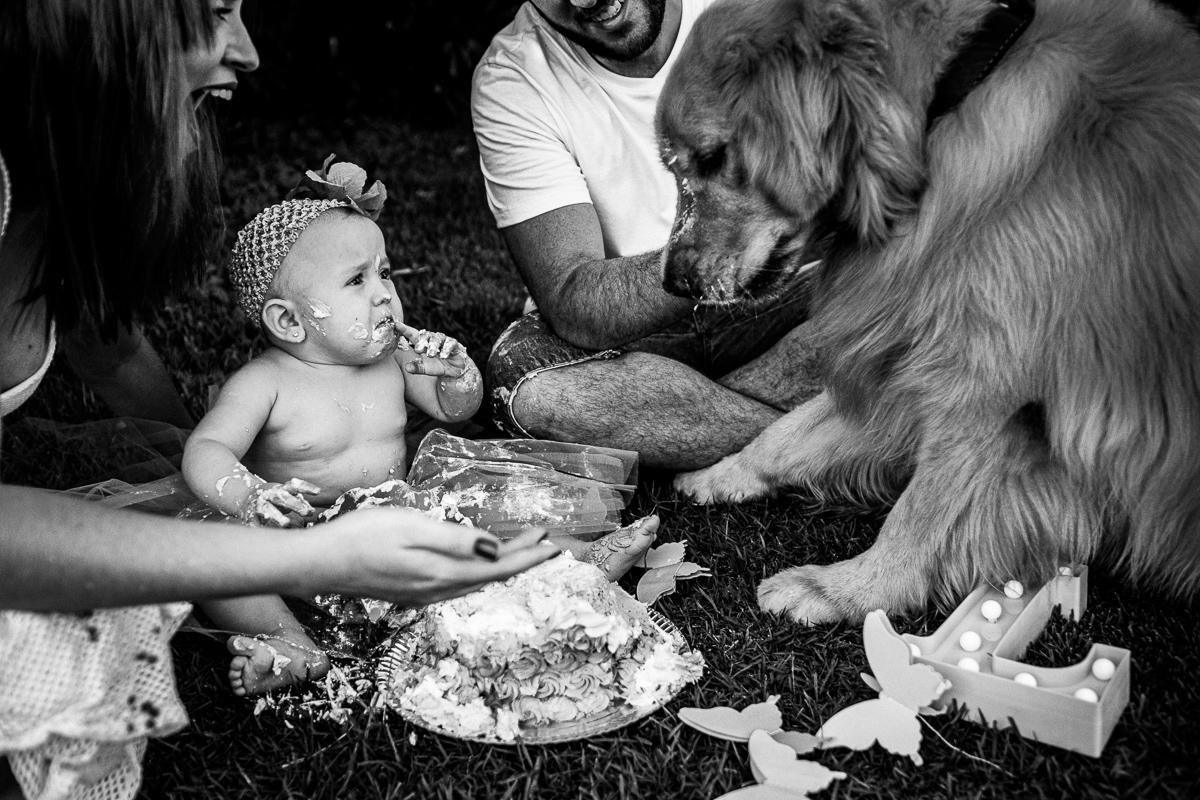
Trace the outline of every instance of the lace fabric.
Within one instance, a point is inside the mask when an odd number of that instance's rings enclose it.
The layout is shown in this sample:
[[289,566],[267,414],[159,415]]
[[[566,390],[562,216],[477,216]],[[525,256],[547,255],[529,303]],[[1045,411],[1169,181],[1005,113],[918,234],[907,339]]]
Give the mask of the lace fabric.
[[0,751],[8,756],[14,774],[29,800],[57,798],[119,799],[135,797],[140,782],[140,759],[148,736],[164,736],[187,725],[187,716],[176,692],[169,645],[170,638],[191,610],[190,603],[103,609],[77,614],[0,611]]

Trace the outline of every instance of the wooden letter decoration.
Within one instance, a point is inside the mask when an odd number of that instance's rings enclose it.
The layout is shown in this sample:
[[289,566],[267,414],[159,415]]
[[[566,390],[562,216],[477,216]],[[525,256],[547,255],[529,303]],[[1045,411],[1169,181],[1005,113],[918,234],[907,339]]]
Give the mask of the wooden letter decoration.
[[1056,606],[1078,619],[1086,609],[1087,567],[1074,569],[1068,569],[1032,594],[1013,582],[1002,588],[979,586],[931,636],[897,635],[884,618],[888,631],[912,646],[912,662],[930,665],[952,684],[935,703],[940,707],[953,700],[967,707],[973,720],[1005,728],[1015,724],[1021,736],[1098,758],[1128,701],[1132,658],[1126,649],[1095,643],[1083,661],[1063,668],[1032,667],[1020,661],[1029,645],[1040,635]]

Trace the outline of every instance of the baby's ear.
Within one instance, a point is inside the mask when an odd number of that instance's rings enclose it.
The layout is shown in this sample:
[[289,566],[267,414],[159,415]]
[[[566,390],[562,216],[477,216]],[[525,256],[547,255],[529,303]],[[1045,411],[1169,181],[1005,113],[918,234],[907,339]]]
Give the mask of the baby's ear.
[[262,324],[267,333],[279,343],[298,344],[306,340],[306,331],[303,326],[303,321],[295,306],[291,301],[280,298],[273,298],[266,302],[261,313]]

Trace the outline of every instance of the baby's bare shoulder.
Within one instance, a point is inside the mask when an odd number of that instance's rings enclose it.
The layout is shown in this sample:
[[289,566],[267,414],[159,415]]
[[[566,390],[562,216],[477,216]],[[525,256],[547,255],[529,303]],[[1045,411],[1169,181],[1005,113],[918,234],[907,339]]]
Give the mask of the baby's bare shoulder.
[[256,356],[233,373],[227,381],[226,387],[235,386],[249,391],[275,388],[282,381],[287,379],[287,364],[277,356],[277,351],[273,348]]

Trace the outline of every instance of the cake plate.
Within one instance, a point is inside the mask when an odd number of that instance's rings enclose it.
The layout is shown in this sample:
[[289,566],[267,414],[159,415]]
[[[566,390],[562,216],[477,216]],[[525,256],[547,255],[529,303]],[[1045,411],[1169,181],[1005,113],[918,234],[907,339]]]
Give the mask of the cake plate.
[[[576,741],[612,732],[650,715],[674,698],[678,691],[660,703],[638,708],[622,702],[600,712],[567,722],[551,722],[543,726],[522,727],[515,741],[506,741],[494,736],[466,736],[449,731],[389,702],[388,705],[410,723],[434,733],[462,740],[489,744],[514,746],[520,743],[526,744],[545,745]],[[420,646],[415,634],[407,631],[401,633],[381,660],[376,672],[376,681],[379,692],[387,698],[393,677],[403,677],[409,674],[413,658]],[[690,652],[691,648],[675,625],[654,609],[647,609],[650,620],[655,626],[660,636],[680,642],[680,653]]]

